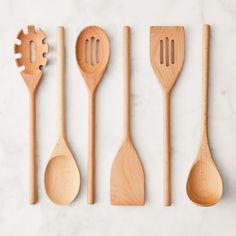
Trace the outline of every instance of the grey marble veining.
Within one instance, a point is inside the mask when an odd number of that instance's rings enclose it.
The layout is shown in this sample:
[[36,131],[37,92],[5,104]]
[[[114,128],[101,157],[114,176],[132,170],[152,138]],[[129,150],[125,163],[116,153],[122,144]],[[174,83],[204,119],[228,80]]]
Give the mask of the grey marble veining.
[[[137,236],[208,236],[235,235],[236,209],[236,144],[236,68],[235,64],[236,18],[236,2],[232,0],[197,0],[193,1],[183,0],[149,0],[145,1],[125,0],[116,1],[112,0],[78,0],[56,1],[12,0],[6,1],[0,0],[0,113],[0,236],[20,235],[25,236],[72,236],[76,235],[89,236],[118,236],[122,235]],[[163,159],[162,134],[162,92],[149,62],[149,29],[150,25],[185,25],[186,41],[186,55],[184,67],[172,94],[172,153],[173,205],[168,208],[162,206]],[[110,167],[121,142],[123,130],[122,26],[127,24],[132,27],[132,116],[133,138],[144,167],[146,180],[146,205],[142,207],[110,207],[109,190]],[[80,194],[73,204],[63,207],[57,206],[50,202],[45,193],[43,182],[44,169],[57,139],[57,83],[56,50],[56,29],[57,25],[64,25],[66,30],[66,112],[69,143],[80,169],[82,180]],[[76,63],[74,50],[76,37],[82,28],[91,24],[97,24],[104,28],[111,40],[111,56],[108,68],[97,92],[97,203],[93,206],[88,206],[86,202],[87,128],[87,90]],[[186,194],[185,188],[188,172],[195,157],[198,148],[200,135],[201,87],[201,28],[204,23],[212,24],[212,32],[209,123],[212,153],[224,181],[224,195],[222,201],[218,204],[209,208],[201,208],[192,204]],[[27,172],[28,162],[28,96],[26,88],[16,68],[13,53],[13,47],[17,32],[28,24],[39,26],[45,31],[50,48],[48,56],[49,64],[45,69],[44,77],[38,91],[37,104],[37,143],[39,203],[33,207],[27,203],[28,186]]]

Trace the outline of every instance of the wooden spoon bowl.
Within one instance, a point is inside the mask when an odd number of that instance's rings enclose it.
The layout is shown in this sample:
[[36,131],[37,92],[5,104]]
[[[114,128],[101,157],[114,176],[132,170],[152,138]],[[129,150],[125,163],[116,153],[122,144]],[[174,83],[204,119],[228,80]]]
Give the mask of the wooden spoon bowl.
[[73,201],[77,195],[80,187],[80,176],[77,165],[70,151],[67,146],[62,139],[57,145],[61,150],[56,148],[53,153],[46,167],[44,179],[45,189],[48,196],[53,202],[59,205],[64,205],[69,203]]
[[[223,186],[221,178],[215,164],[211,158],[212,157],[206,157],[202,158],[201,156],[194,164],[191,169],[187,183],[187,193],[190,199],[196,204],[202,206],[209,206],[213,205],[219,201],[220,200],[223,193]],[[210,154],[209,151],[208,154]]]

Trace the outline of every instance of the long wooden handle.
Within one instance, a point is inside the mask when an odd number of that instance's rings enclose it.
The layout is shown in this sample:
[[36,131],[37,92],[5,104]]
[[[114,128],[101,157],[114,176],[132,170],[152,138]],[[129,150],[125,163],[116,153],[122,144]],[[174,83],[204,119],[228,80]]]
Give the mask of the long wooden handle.
[[169,93],[165,93],[164,96],[164,205],[166,206],[170,206],[171,204],[171,162],[170,157],[171,159],[171,154],[170,149],[171,151],[170,132],[170,95]]
[[202,112],[202,135],[208,135],[208,92],[209,72],[209,60],[210,40],[210,26],[208,25],[204,25],[203,28],[203,42],[202,55],[203,55],[202,62],[202,80],[203,80],[202,84],[203,88],[202,101],[203,105]]
[[125,138],[131,139],[131,131],[130,112],[130,67],[130,27],[128,26],[124,26],[123,29],[123,46],[124,74],[124,119],[125,124],[124,125]]
[[36,204],[37,202],[37,178],[36,159],[36,108],[35,93],[33,92],[31,93],[30,94],[30,128],[30,146],[29,165],[29,203],[32,204]]
[[64,82],[65,78],[64,73],[65,57],[64,40],[64,27],[60,26],[58,28],[58,48],[57,52],[58,70],[58,85],[59,111],[59,136],[62,137],[66,138],[65,129],[65,117],[64,112],[65,114],[64,107],[64,98],[65,94],[64,87]]
[[88,133],[89,138],[88,142],[89,144],[88,157],[88,168],[87,192],[87,203],[90,204],[94,204],[95,202],[95,97],[96,93],[94,90],[93,92],[89,92],[89,135]]

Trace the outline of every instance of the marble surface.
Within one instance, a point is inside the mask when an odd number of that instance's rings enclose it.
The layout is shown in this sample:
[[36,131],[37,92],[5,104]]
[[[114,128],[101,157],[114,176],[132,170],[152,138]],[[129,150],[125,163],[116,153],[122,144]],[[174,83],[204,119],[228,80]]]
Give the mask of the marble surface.
[[[223,235],[232,236],[236,234],[236,161],[235,157],[236,149],[236,82],[235,78],[236,2],[232,0],[197,0],[193,1],[183,0],[149,0],[145,1],[125,0],[116,1],[112,0],[70,0],[64,1],[0,0],[0,30],[1,34],[0,47],[0,220],[0,235],[39,236],[72,236],[76,235],[87,236],[97,235],[162,236],[219,236]],[[149,59],[149,29],[150,25],[184,25],[186,33],[186,57],[183,70],[172,94],[172,153],[173,205],[167,208],[162,205],[163,160],[162,133],[162,93],[152,70]],[[130,25],[132,29],[132,117],[133,139],[143,164],[146,178],[146,205],[142,207],[115,207],[110,205],[109,192],[109,181],[111,164],[122,140],[123,122],[122,36],[122,25]],[[81,172],[82,179],[81,190],[75,202],[69,206],[59,207],[50,202],[45,193],[43,182],[44,169],[57,139],[57,85],[56,50],[56,29],[57,25],[64,25],[66,29],[67,62],[66,67],[66,111],[69,142]],[[88,113],[87,91],[75,60],[75,41],[78,34],[84,27],[91,24],[97,24],[104,28],[111,40],[111,56],[109,66],[97,92],[97,118],[96,122],[97,132],[97,203],[91,207],[86,204],[87,123]],[[210,106],[209,115],[210,141],[213,156],[222,175],[224,183],[224,196],[218,204],[209,208],[198,207],[191,203],[186,194],[185,187],[188,172],[198,149],[200,133],[201,89],[201,28],[204,23],[212,24],[212,46],[210,92]],[[16,68],[13,53],[13,47],[17,32],[28,24],[39,26],[45,31],[50,48],[49,65],[45,68],[43,80],[38,91],[37,104],[37,143],[39,203],[33,207],[27,203],[28,186],[27,182],[28,148],[28,96],[26,88]]]

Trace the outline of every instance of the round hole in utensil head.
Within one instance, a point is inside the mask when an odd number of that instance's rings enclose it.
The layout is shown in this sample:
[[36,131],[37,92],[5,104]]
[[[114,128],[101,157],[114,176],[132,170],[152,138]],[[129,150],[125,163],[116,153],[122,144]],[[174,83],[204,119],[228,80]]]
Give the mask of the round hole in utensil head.
[[55,203],[61,205],[69,204],[70,203],[74,200],[78,193],[80,186],[80,179],[79,174],[76,163],[75,162],[73,158],[69,158],[65,156],[54,156],[48,163],[46,169],[44,178],[45,186],[46,191],[49,198]]

